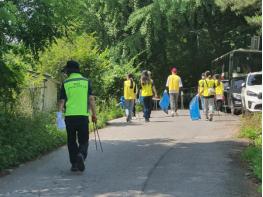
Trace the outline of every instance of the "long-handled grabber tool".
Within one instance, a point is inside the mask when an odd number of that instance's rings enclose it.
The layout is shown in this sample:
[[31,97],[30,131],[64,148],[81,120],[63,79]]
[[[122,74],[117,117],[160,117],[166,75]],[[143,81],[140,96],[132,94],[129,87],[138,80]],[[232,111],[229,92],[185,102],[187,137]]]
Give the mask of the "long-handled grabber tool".
[[100,138],[98,130],[97,124],[93,122],[94,134],[95,138],[95,142],[96,150],[98,149],[97,146],[97,138],[98,136],[99,145],[100,143],[101,152],[103,152],[103,150]]

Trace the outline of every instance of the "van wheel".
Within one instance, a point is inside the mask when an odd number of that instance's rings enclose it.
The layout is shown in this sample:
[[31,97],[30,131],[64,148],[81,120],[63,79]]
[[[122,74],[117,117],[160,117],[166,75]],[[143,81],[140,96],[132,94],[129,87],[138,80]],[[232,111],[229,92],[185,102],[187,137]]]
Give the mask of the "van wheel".
[[234,109],[234,110],[233,114],[236,115],[240,115],[241,114],[241,110]]
[[231,110],[228,106],[226,109],[226,113],[231,113]]
[[239,115],[240,114],[240,110],[234,108],[233,102],[231,105],[231,114],[234,115]]

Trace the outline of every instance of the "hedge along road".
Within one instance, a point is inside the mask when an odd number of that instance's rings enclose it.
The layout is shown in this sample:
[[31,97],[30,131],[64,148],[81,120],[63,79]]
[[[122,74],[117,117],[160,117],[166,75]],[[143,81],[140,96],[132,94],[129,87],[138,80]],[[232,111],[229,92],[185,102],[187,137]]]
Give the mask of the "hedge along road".
[[100,136],[103,144],[104,152],[96,152],[92,133],[91,138],[88,158],[86,162],[87,170],[83,173],[74,173],[69,171],[70,166],[68,160],[67,146],[65,146],[35,161],[27,163],[13,171],[10,175],[0,178],[0,196],[24,197],[39,196],[51,196],[58,197],[62,196],[87,197],[99,196],[110,197],[146,196],[181,197],[243,197],[260,196],[255,191],[255,187],[247,177],[246,172],[241,166],[238,159],[240,152],[244,147],[245,142],[235,139],[239,122],[239,118],[235,116],[225,115],[215,117],[215,122],[199,121],[191,121],[187,111],[180,111],[178,117],[170,117],[159,111],[154,111],[150,123],[146,123],[142,120],[135,120],[130,124],[126,124],[124,118],[111,121],[109,125],[100,131]]

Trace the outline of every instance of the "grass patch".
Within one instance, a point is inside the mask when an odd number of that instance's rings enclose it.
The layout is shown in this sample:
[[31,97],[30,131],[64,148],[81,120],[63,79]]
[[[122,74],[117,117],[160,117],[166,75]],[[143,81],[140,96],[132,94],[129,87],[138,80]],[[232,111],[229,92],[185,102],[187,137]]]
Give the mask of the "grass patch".
[[250,145],[245,150],[242,154],[242,158],[249,163],[249,166],[251,170],[257,179],[261,182],[262,182],[262,125],[261,123],[262,117],[261,113],[254,113],[256,114],[251,114],[246,116],[242,118],[242,122],[241,126],[240,137],[242,137],[249,138],[251,141]]
[[243,152],[242,156],[245,160],[249,161],[250,166],[253,173],[261,182],[262,173],[261,175],[262,170],[261,165],[262,156],[261,149],[257,147],[253,146],[250,146]]
[[13,167],[18,165],[23,162],[31,160],[37,157],[42,154],[47,152],[66,143],[66,133],[57,130],[56,127],[54,116],[47,114],[37,114],[34,118],[27,115],[21,115],[1,113],[0,118],[0,171],[6,168]]

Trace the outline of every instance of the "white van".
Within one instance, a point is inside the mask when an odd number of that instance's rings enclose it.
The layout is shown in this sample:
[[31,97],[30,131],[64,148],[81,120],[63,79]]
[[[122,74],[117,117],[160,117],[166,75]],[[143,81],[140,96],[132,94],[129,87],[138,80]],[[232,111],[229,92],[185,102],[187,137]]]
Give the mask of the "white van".
[[249,73],[247,76],[245,83],[242,84],[241,98],[242,104],[242,110],[243,112],[247,111],[254,112],[258,111],[262,111],[262,72],[252,72],[254,73]]

